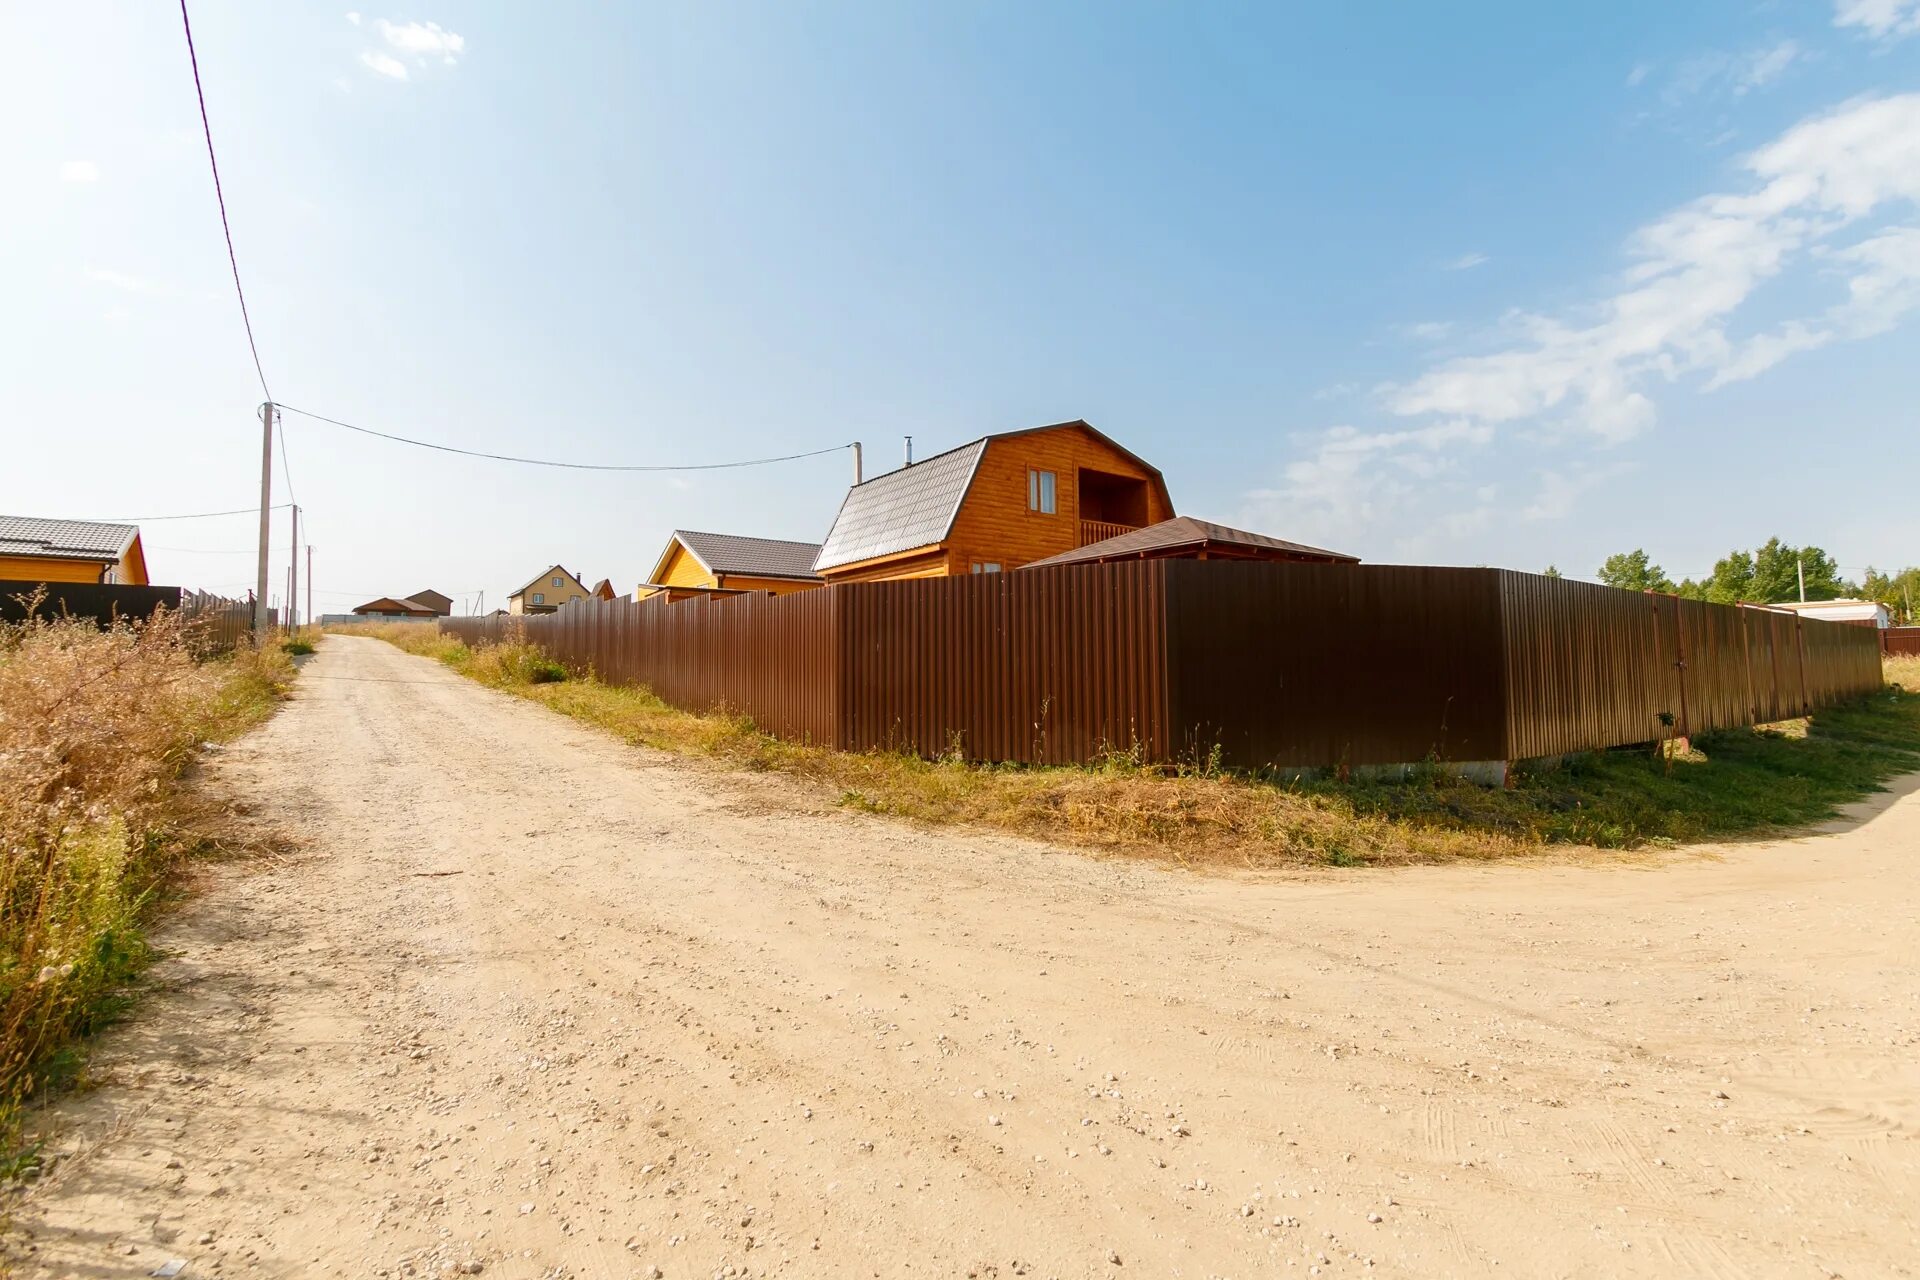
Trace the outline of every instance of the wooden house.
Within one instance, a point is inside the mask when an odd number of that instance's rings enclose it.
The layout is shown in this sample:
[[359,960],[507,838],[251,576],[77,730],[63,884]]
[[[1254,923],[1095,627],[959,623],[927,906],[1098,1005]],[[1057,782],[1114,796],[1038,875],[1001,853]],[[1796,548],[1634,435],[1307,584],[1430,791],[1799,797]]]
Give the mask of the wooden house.
[[406,601],[427,607],[436,616],[449,616],[453,603],[452,598],[435,590],[427,589],[405,597]]
[[354,607],[351,612],[358,617],[396,619],[429,619],[442,615],[432,606],[411,598],[381,597]]
[[148,571],[137,525],[58,519],[0,516],[0,580],[42,583],[102,583],[149,586]]
[[822,547],[815,543],[677,530],[671,536],[646,583],[641,584],[637,596],[665,595],[671,600],[694,594],[741,591],[764,591],[783,595],[817,587],[824,581],[811,567]]
[[590,593],[577,576],[556,563],[508,596],[507,612],[512,615],[525,615],[553,613],[562,605],[585,600]]
[[1008,570],[1171,519],[1174,513],[1161,472],[1082,420],[991,435],[851,487],[812,567],[827,583],[875,581]]

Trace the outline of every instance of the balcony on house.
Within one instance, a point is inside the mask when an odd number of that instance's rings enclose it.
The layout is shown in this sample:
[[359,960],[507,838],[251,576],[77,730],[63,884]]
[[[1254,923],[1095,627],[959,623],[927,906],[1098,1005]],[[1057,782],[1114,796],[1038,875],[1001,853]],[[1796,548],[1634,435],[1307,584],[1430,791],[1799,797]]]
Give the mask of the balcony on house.
[[1146,480],[1082,468],[1078,474],[1079,546],[1087,546],[1142,527],[1147,523],[1149,488]]

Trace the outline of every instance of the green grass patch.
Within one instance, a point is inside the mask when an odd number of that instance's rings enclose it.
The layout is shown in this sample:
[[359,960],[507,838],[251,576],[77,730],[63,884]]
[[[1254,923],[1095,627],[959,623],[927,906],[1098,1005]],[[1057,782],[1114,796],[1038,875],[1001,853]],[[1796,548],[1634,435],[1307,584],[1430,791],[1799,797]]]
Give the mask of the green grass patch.
[[[1692,751],[1669,762],[1646,747],[1584,754],[1549,770],[1518,773],[1507,789],[1490,788],[1426,767],[1393,782],[1302,781],[1235,773],[1211,758],[1175,770],[1142,764],[1137,752],[1113,750],[1080,769],[968,764],[954,751],[935,761],[893,752],[848,753],[772,738],[742,715],[689,713],[669,706],[643,687],[612,687],[589,677],[540,683],[538,651],[524,645],[468,647],[416,626],[363,629],[478,680],[604,729],[632,743],[749,770],[777,772],[816,787],[823,801],[847,810],[1015,832],[1107,851],[1144,853],[1185,863],[1254,867],[1355,867],[1523,856],[1559,845],[1627,849],[1752,836],[1818,822],[1920,764],[1920,697],[1893,684],[1873,696],[1790,725],[1728,732],[1696,740]],[[1920,662],[1907,682],[1920,686]]]

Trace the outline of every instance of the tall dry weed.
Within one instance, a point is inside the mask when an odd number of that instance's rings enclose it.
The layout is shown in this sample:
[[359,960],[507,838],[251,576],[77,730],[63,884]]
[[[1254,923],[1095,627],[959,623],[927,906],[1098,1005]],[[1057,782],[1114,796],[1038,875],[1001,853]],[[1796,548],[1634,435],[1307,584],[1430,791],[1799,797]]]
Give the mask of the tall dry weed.
[[214,661],[195,661],[192,631],[174,614],[163,613],[150,622],[98,630],[89,622],[53,618],[0,626],[0,1122],[58,1066],[61,1047],[95,1022],[146,954],[139,927],[142,910],[191,835],[180,830],[181,796],[177,781],[205,739],[226,736],[265,715],[291,669],[278,644]]

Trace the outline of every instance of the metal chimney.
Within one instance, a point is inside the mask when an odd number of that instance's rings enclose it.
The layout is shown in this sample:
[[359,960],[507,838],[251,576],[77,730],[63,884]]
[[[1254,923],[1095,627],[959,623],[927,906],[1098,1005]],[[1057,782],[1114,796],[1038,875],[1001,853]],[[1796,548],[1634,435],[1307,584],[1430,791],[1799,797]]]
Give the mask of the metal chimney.
[[909,467],[913,465],[912,436],[908,435],[904,437],[905,441],[905,465]]
[[853,442],[851,446],[852,452],[854,479],[853,483],[857,486],[863,482],[863,448],[861,442]]

